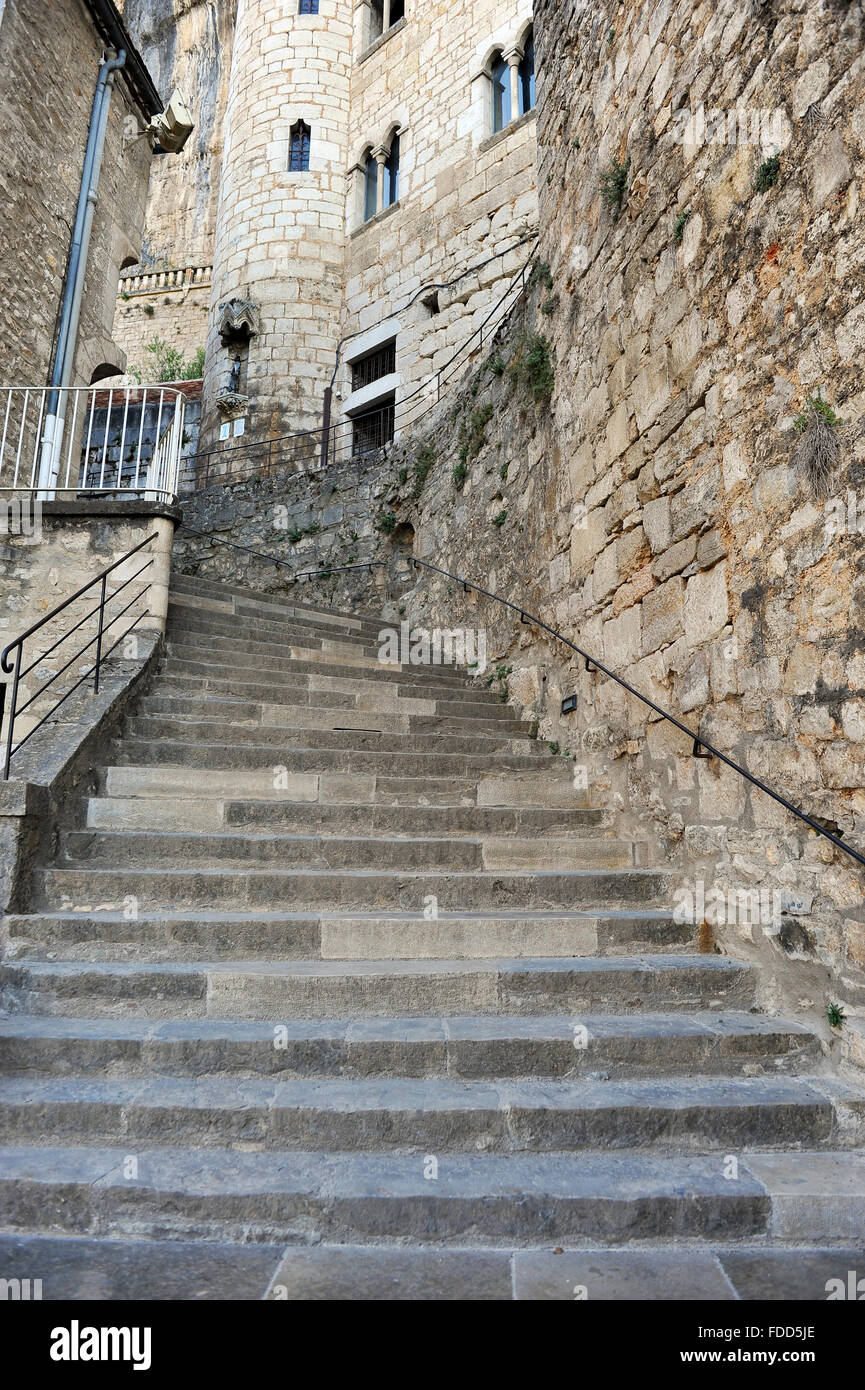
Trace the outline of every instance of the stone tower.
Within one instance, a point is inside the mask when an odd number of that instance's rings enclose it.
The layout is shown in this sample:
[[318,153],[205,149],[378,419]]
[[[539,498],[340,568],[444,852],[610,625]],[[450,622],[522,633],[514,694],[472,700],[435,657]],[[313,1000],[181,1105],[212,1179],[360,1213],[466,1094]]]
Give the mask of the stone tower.
[[345,249],[344,230],[352,36],[352,0],[322,0],[308,8],[297,0],[239,0],[233,46],[214,254],[212,299],[204,383],[205,448],[221,437],[273,438],[300,429],[318,427],[340,329]]

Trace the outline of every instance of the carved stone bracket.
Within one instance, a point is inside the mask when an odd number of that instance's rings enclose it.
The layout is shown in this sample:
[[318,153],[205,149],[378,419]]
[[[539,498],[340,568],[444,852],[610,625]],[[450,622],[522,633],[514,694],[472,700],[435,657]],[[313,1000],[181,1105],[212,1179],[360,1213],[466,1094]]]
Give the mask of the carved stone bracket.
[[226,390],[219,393],[216,398],[216,405],[222,415],[229,419],[237,418],[246,414],[249,401],[248,395]]

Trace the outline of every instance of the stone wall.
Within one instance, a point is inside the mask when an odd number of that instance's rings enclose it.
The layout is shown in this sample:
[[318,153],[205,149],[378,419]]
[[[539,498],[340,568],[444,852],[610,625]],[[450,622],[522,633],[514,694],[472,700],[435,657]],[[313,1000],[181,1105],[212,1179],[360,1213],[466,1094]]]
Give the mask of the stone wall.
[[[0,30],[0,122],[4,131],[0,173],[0,378],[3,384],[43,385],[48,373],[76,209],[91,110],[103,47],[88,10],[79,0],[57,0],[49,23],[42,7],[17,2],[6,5]],[[116,288],[121,265],[139,254],[152,147],[147,139],[129,139],[130,132],[143,130],[146,121],[119,74],[114,83],[82,309],[74,384],[87,384],[102,365],[126,366],[122,350],[111,340]]]
[[[2,648],[152,534],[157,538],[150,545],[114,570],[107,583],[105,653],[139,617],[136,632],[160,635],[165,629],[173,532],[180,513],[160,504],[111,500],[105,503],[81,502],[46,502],[16,534],[3,534],[0,546],[0,644]],[[24,649],[24,666],[46,654],[21,681],[16,704],[19,709],[59,670],[97,636],[97,616],[90,616],[75,633],[72,628],[99,605],[99,586],[78,599],[30,639]],[[15,741],[26,735],[62,693],[93,665],[96,645],[91,645],[15,723]],[[118,646],[114,661],[136,659],[136,642]],[[49,650],[65,634],[70,634],[54,653]],[[8,722],[9,698],[4,711]]]
[[114,323],[115,338],[122,344],[127,357],[129,373],[137,369],[143,382],[153,380],[155,357],[148,349],[158,339],[169,348],[181,354],[186,362],[192,362],[207,340],[209,308],[211,288],[210,267],[189,267],[179,271],[139,273],[121,277]]
[[[861,616],[863,428],[861,269],[865,244],[858,208],[865,156],[862,7],[836,3],[592,5],[541,0],[539,122],[542,268],[526,304],[482,370],[405,459],[410,479],[417,459],[436,459],[417,502],[406,493],[395,514],[416,529],[416,552],[525,606],[781,793],[865,850],[865,655]],[[695,760],[687,737],[563,648],[452,583],[423,580],[407,603],[414,619],[484,627],[510,697],[554,747],[568,752],[596,800],[619,809],[624,828],[644,839],[655,861],[681,870],[677,907],[705,915],[721,945],[760,962],[764,1003],[808,1012],[827,1037],[826,1006],[841,1001],[852,1021],[840,1033],[842,1048],[862,1062],[865,973],[862,872],[718,759]],[[814,442],[807,402],[819,390],[844,423],[829,429],[841,452],[827,498],[817,495],[807,466]],[[547,338],[556,379],[551,401],[530,395],[536,334]],[[601,196],[602,180],[628,161],[618,217]],[[577,713],[562,717],[561,698],[577,694]]]

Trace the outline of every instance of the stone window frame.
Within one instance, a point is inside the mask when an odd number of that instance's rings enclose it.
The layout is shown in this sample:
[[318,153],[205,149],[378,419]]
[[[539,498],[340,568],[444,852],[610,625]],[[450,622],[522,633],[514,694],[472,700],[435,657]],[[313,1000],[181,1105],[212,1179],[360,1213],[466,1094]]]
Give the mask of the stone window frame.
[[[359,50],[358,62],[362,62],[375,52],[406,25],[409,9],[409,0],[380,0],[383,12],[382,22],[383,28],[379,30],[373,9],[373,0],[363,0],[359,7],[360,17],[360,25],[357,39]],[[393,19],[384,28],[384,19],[390,17],[396,5],[402,5],[402,14]]]
[[[392,120],[385,129],[385,134],[381,140],[366,139],[361,146],[357,157],[348,172],[350,220],[351,235],[377,222],[400,207],[404,190],[404,162],[406,126],[401,122]],[[386,171],[395,139],[399,142],[398,189],[397,197],[386,203],[385,198]],[[376,195],[376,210],[368,215],[368,174],[371,160],[375,160],[377,168]]]
[[[310,172],[312,152],[312,127],[303,117],[299,117],[291,126],[289,132],[288,172],[296,175]],[[299,161],[299,167],[294,167],[296,151]]]
[[[534,18],[530,16],[520,23],[515,36],[500,32],[489,41],[472,75],[472,105],[475,112],[476,143],[483,144],[502,138],[534,115],[535,105],[522,111],[523,99],[524,65],[529,41],[534,39]],[[494,119],[494,97],[493,72],[499,61],[505,62],[510,70],[509,119],[497,128]]]

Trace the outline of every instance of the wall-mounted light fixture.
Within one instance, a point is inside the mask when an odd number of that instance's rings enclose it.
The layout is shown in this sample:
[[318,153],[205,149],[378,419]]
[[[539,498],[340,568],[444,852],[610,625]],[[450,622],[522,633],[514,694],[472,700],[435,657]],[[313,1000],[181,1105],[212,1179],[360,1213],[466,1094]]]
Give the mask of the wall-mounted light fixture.
[[572,694],[561,700],[561,714],[564,715],[575,712],[577,708],[577,694]]

